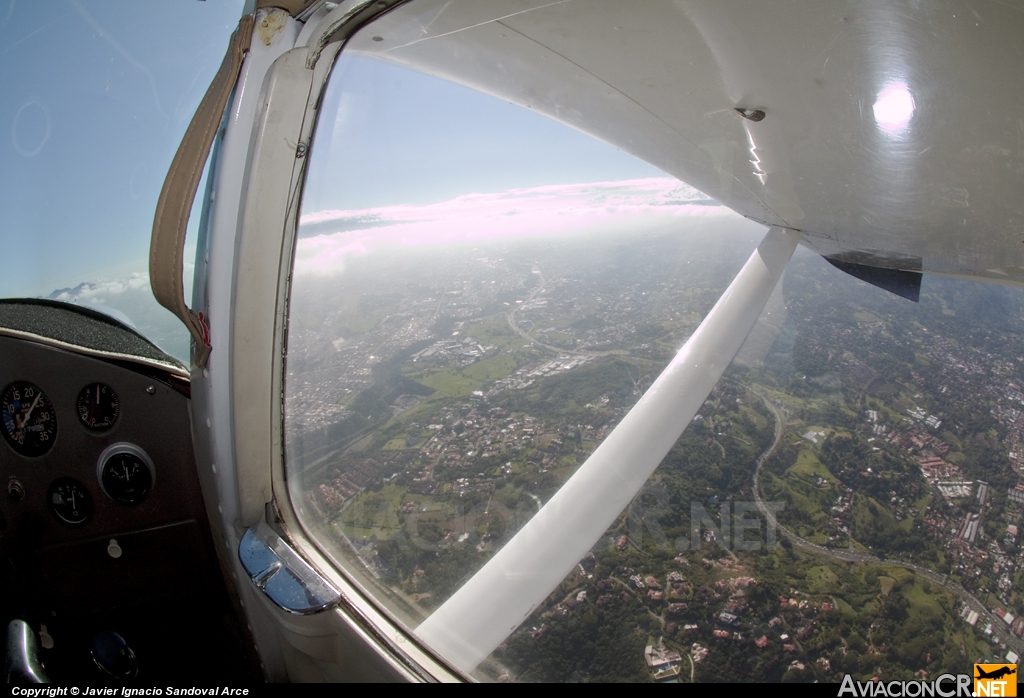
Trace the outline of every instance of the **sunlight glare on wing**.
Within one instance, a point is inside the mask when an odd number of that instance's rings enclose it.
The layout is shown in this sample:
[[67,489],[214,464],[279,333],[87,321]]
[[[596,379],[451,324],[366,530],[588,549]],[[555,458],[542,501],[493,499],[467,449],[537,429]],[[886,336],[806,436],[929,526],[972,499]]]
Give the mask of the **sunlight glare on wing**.
[[915,111],[915,103],[912,95],[904,83],[895,83],[889,85],[879,92],[877,100],[873,106],[874,117],[880,128],[889,133],[895,133],[901,131],[907,126]]

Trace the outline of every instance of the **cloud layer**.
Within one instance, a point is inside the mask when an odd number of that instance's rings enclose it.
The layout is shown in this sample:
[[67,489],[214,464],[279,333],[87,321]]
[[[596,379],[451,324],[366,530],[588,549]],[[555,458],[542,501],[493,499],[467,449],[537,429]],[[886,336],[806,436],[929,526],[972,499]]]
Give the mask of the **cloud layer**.
[[56,290],[50,294],[49,298],[66,302],[88,305],[107,304],[112,297],[119,296],[127,292],[144,290],[148,290],[150,286],[149,274],[145,273],[135,272],[127,279],[99,282],[84,282],[75,287]]
[[637,231],[681,223],[684,218],[734,214],[691,187],[667,177],[609,182],[546,186],[484,194],[469,194],[445,201],[423,205],[401,205],[359,210],[329,210],[307,213],[300,218],[300,230],[296,253],[295,270],[297,274],[331,274],[343,269],[347,257],[369,253],[377,249],[396,249],[454,244],[483,244],[524,238],[621,231]]
[[[94,282],[84,282],[72,287],[54,290],[48,297],[60,301],[77,304],[103,312],[133,327],[165,351],[187,364],[189,357],[189,335],[183,324],[172,314],[157,303],[152,293],[148,272],[135,272],[126,278]],[[191,299],[192,264],[185,263],[185,298]]]

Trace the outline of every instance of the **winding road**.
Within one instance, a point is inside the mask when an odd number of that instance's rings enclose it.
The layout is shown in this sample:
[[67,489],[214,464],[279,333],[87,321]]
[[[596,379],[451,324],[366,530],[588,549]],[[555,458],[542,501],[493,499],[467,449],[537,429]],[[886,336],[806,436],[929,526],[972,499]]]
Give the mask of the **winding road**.
[[974,595],[946,576],[924,567],[900,560],[884,559],[864,553],[831,549],[813,543],[799,536],[778,522],[773,513],[765,504],[761,496],[759,481],[762,466],[777,448],[785,429],[785,422],[781,413],[768,397],[750,385],[745,387],[758,396],[775,417],[775,435],[772,445],[758,457],[753,478],[753,489],[757,507],[766,518],[770,525],[774,527],[796,547],[804,551],[847,562],[899,566],[909,570],[933,583],[943,587],[961,599],[972,610],[978,613],[980,622],[991,623],[993,635],[1019,655],[1024,655],[1024,642],[1010,633],[1004,622],[990,612]]
[[541,347],[559,355],[594,356],[604,356],[616,353],[612,351],[595,351],[570,349],[546,344],[519,328],[516,317],[522,307],[530,303],[545,287],[543,271],[535,264],[540,283],[527,296],[522,303],[506,314],[506,319],[510,328],[530,343]]

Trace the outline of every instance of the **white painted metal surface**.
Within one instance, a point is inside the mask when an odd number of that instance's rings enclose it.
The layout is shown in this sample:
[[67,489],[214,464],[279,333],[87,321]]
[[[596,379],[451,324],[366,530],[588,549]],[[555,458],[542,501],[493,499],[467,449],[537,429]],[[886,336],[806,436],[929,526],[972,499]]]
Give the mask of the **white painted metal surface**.
[[418,635],[461,669],[470,671],[521,624],[565,577],[632,500],[690,422],[755,324],[799,241],[801,234],[773,227],[707,317],[652,386],[600,446],[548,503],[472,578],[416,630]]
[[[232,567],[235,580],[246,577],[235,552],[244,529],[239,523],[239,503],[233,439],[234,423],[231,400],[231,337],[236,240],[240,216],[240,199],[248,165],[252,130],[259,103],[260,90],[268,69],[282,53],[292,48],[301,25],[276,10],[276,17],[269,23],[279,27],[274,33],[256,31],[232,98],[225,132],[221,142],[210,208],[208,266],[205,291],[206,307],[202,309],[210,326],[212,351],[207,368],[193,370],[192,383],[193,430],[198,468],[205,488],[212,486],[215,492],[206,492],[207,500],[216,503],[216,508],[208,507],[209,518],[222,539],[216,541],[220,556]],[[254,612],[255,598],[246,586],[238,585],[239,593],[247,608],[247,614],[266,672],[271,679],[284,680],[288,676],[280,653],[275,629],[265,616]],[[262,10],[257,17],[257,26],[273,12]]]
[[[801,230],[806,244],[825,255],[854,250],[871,255],[874,265],[1024,281],[1024,148],[1024,91],[1014,88],[1024,67],[1024,13],[1019,3],[987,1],[967,4],[768,0],[751,4],[724,0],[646,0],[636,3],[569,1],[556,3],[486,0],[418,0],[384,18],[350,48],[450,79],[551,116],[649,161],[754,220]],[[764,110],[763,121],[744,120],[736,107]],[[904,110],[893,117],[890,106]]]
[[[216,470],[221,518],[226,530],[239,537],[245,528],[238,526],[238,500],[232,439],[232,417],[230,383],[230,360],[235,250],[240,216],[240,201],[250,155],[252,130],[259,104],[260,89],[269,68],[280,55],[292,47],[301,25],[282,16],[283,25],[265,41],[258,29],[245,63],[231,104],[227,127],[221,144],[217,180],[214,187],[210,228],[209,273],[206,283],[207,306],[204,310],[211,329],[212,352],[207,370],[196,371],[192,378],[193,397],[198,401],[197,416],[210,433],[210,462],[199,465],[210,469],[220,464]],[[257,26],[272,13],[263,10],[257,18]],[[226,542],[236,547],[237,536]]]
[[[308,67],[306,48],[295,43],[319,35],[277,10],[258,14],[252,45],[232,105],[218,159],[218,172],[211,200],[210,249],[205,312],[209,315],[213,350],[207,369],[193,371],[193,418],[198,466],[209,501],[216,502],[209,515],[219,531],[218,549],[231,570],[270,681],[421,680],[426,676],[451,680],[450,671],[404,637],[390,641],[399,631],[359,595],[294,529],[295,545],[344,592],[346,608],[307,617],[293,617],[277,608],[253,586],[238,561],[237,548],[245,525],[264,518],[266,504],[272,500],[273,467],[281,468],[280,433],[272,425],[280,420],[281,338],[291,234],[294,230],[304,153],[316,114],[315,106],[340,44],[326,46],[316,67]],[[282,474],[278,473],[281,510],[288,517]],[[339,5],[339,12],[366,5],[365,0]],[[330,14],[320,11],[312,16],[313,22]],[[393,648],[398,642],[408,643],[402,652]]]

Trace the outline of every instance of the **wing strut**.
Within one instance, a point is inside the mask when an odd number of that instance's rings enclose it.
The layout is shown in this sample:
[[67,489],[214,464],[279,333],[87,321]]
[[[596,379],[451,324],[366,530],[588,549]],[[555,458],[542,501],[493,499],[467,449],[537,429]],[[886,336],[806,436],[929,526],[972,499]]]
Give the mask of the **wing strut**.
[[561,582],[637,494],[697,412],[753,327],[800,240],[800,233],[773,227],[702,323],[655,382],[591,456],[541,510],[473,577],[416,629],[418,636],[464,671],[470,671],[527,618]]

